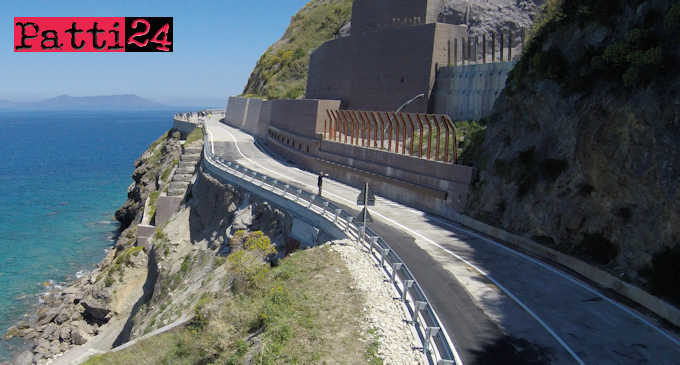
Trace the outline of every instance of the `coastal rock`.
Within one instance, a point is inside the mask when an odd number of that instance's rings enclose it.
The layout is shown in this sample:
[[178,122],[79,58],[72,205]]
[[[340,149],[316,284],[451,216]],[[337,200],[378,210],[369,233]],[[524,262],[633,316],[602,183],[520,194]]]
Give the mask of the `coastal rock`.
[[21,353],[13,360],[13,364],[18,365],[32,365],[34,359],[33,354],[29,351],[25,351]]
[[53,321],[54,319],[58,314],[58,309],[40,308],[39,310],[38,308],[37,318],[33,327],[43,326]]
[[59,328],[56,324],[52,323],[50,323],[45,329],[43,332],[41,337],[48,340],[49,341],[53,341],[58,339],[59,337]]
[[71,308],[62,307],[58,315],[54,318],[54,322],[59,325],[63,324],[71,318],[72,310],[68,310]]
[[98,324],[102,324],[107,322],[109,318],[108,316],[111,312],[107,305],[93,298],[89,298],[80,303],[85,308],[84,317],[88,322],[94,322]]
[[86,336],[82,333],[80,329],[72,329],[71,334],[71,343],[75,345],[81,345],[86,344],[87,340]]
[[67,342],[69,342],[71,339],[71,328],[67,326],[63,326],[65,327],[61,327],[59,331],[59,337],[62,341]]
[[3,340],[9,340],[17,336],[19,336],[20,332],[17,326],[12,326],[10,327],[9,327],[3,337]]

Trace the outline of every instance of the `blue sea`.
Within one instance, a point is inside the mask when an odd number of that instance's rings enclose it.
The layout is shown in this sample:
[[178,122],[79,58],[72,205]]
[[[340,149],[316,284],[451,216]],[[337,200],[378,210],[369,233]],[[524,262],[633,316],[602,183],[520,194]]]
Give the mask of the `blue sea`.
[[[173,111],[99,112],[32,112],[0,111],[0,338],[6,329],[30,310],[48,282],[61,283],[74,278],[77,272],[91,269],[105,256],[105,250],[113,244],[112,237],[118,226],[113,217],[114,213],[126,200],[126,190],[132,181],[133,163],[152,142],[171,127]],[[10,354],[22,345],[19,341],[0,340],[0,362],[9,360]]]

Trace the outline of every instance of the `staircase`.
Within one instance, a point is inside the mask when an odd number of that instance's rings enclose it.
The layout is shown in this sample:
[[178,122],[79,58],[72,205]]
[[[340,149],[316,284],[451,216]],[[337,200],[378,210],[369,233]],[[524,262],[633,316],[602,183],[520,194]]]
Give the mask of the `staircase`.
[[167,196],[184,196],[196,170],[196,166],[200,159],[202,148],[202,142],[197,142],[185,147],[180,158],[179,164],[169,184]]

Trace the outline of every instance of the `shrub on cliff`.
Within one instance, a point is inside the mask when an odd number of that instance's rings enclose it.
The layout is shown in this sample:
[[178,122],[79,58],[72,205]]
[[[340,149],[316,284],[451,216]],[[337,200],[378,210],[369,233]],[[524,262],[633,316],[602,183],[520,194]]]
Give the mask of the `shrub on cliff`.
[[281,39],[270,47],[260,58],[253,71],[243,92],[244,95],[263,97],[269,99],[289,98],[294,99],[304,96],[310,55],[312,51],[335,36],[343,25],[351,20],[352,0],[313,0],[308,3],[291,19],[291,23]]

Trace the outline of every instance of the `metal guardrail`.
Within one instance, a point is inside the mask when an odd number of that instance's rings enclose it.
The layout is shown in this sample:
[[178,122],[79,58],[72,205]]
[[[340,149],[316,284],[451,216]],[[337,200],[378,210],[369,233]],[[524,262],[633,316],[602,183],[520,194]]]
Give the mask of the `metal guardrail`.
[[211,143],[204,143],[204,160],[214,167],[240,179],[270,191],[308,209],[326,219],[345,232],[348,237],[361,245],[367,253],[375,258],[396,289],[400,296],[399,300],[404,303],[411,317],[411,323],[415,328],[423,344],[422,350],[431,364],[444,365],[451,365],[456,364],[454,346],[444,331],[441,323],[423,290],[407,266],[399,256],[382,237],[366,226],[364,236],[362,227],[354,223],[353,215],[328,200],[313,193],[252,170],[232,161],[227,161],[213,154],[208,147]]

